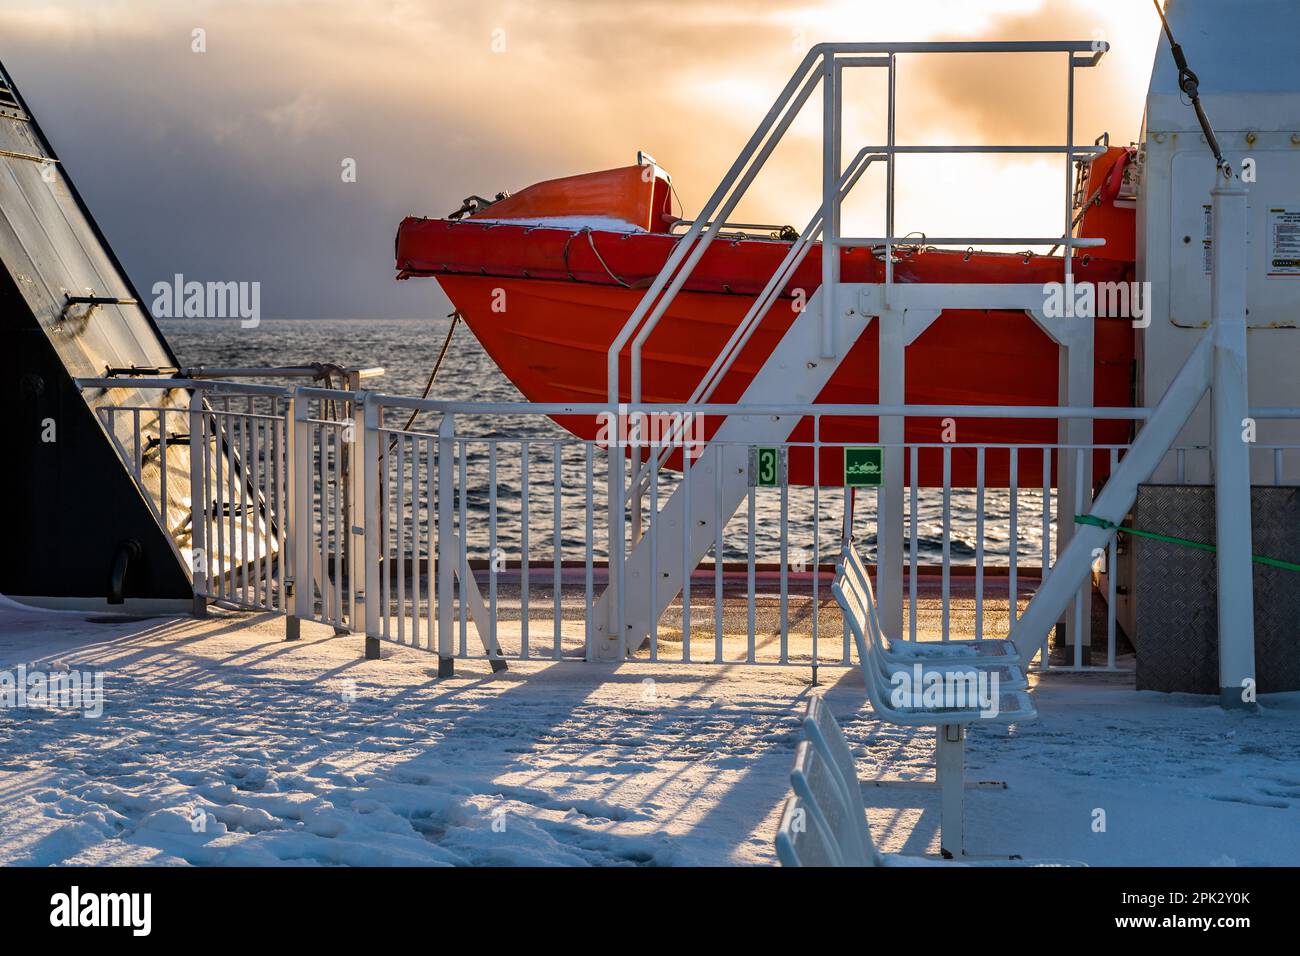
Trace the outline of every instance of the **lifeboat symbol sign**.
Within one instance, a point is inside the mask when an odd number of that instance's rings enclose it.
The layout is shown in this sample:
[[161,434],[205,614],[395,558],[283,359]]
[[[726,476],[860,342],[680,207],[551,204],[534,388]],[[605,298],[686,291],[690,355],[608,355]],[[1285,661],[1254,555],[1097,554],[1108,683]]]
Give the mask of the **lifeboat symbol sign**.
[[871,487],[880,486],[882,479],[882,449],[878,447],[846,447],[844,455],[844,486],[849,487]]

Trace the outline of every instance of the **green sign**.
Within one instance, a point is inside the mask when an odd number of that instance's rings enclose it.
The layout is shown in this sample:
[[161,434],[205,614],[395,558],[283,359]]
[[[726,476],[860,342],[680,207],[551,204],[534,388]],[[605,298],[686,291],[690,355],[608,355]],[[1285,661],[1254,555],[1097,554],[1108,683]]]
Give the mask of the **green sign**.
[[754,456],[752,460],[753,485],[757,487],[777,487],[780,482],[780,458],[779,449],[775,447],[759,447],[754,449]]
[[844,453],[844,486],[849,487],[874,487],[882,484],[882,449],[878,447],[848,447]]

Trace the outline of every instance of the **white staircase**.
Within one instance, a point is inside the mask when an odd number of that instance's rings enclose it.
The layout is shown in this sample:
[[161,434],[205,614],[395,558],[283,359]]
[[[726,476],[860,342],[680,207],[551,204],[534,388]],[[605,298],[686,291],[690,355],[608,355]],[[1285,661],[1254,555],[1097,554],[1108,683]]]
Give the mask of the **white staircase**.
[[[718,515],[725,525],[747,497],[749,446],[784,444],[802,415],[730,415],[690,469],[689,492],[680,484],[655,517],[658,534],[640,538],[625,561],[626,587],[623,646],[626,652],[638,650],[650,632],[652,625],[682,590],[684,582],[683,518],[689,496],[690,568],[694,569],[716,540]],[[871,319],[851,304],[859,287],[840,285],[838,329],[843,345],[838,358],[821,358],[821,329],[824,289],[816,291],[742,395],[739,404],[809,404],[814,402]],[[594,616],[597,647],[606,647],[618,620],[611,605],[616,595],[611,586],[600,596]],[[658,576],[651,608],[650,575]],[[717,469],[722,469],[720,503],[717,497]]]
[[[820,286],[736,404],[755,407],[755,414],[731,413],[668,501],[651,517],[653,534],[640,535],[643,469],[620,448],[611,455],[608,481],[610,585],[594,607],[589,655],[613,660],[639,648],[690,573],[718,539],[720,523],[729,521],[747,495],[750,447],[782,445],[820,393],[875,314],[881,320],[880,406],[901,407],[905,402],[903,373],[905,344],[945,308],[1005,308],[1031,308],[1025,289],[967,284],[932,288],[894,281],[893,262],[899,240],[894,221],[894,166],[897,153],[1046,153],[1060,156],[1066,193],[1061,234],[1043,237],[929,237],[928,244],[959,247],[1063,247],[1065,273],[1070,276],[1075,249],[1103,242],[1073,236],[1073,164],[1105,152],[1105,147],[1074,144],[1074,70],[1095,66],[1109,47],[1102,41],[818,44],[804,57],[780,95],[607,350],[607,398],[610,409],[623,408],[619,368],[630,346],[630,407],[642,407],[642,347],[715,238],[727,234],[729,217],[814,91],[822,90],[822,204],[686,403],[678,411],[704,407],[759,323],[791,285],[799,265],[818,239],[822,245]],[[1069,63],[1066,138],[1059,146],[897,146],[894,133],[897,54],[1059,54]],[[902,502],[902,416],[881,417],[885,483],[880,508],[885,535],[881,602],[892,611],[885,623],[897,632],[901,625],[901,542]],[[886,143],[862,146],[847,164],[843,164],[841,71],[849,67],[884,71],[888,88]],[[840,231],[842,201],[874,162],[885,163],[884,236],[848,236]],[[883,283],[868,286],[840,281],[840,253],[850,247],[869,251],[884,263]],[[1091,337],[1072,350],[1074,365],[1091,370]],[[1091,401],[1091,380],[1069,402]],[[933,291],[935,301],[912,301],[919,292]],[[632,533],[629,537],[626,504],[632,508]]]

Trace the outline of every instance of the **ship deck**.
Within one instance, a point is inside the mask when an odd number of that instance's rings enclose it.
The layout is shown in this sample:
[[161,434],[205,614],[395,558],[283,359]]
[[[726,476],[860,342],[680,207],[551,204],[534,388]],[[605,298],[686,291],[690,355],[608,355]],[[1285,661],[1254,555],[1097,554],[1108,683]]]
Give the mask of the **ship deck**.
[[[484,660],[457,661],[457,675],[439,681],[434,654],[385,643],[381,661],[363,660],[361,638],[304,621],[302,640],[285,644],[283,617],[213,609],[211,616],[128,620],[1,611],[0,666],[99,671],[105,683],[102,716],[0,712],[0,829],[7,834],[0,863],[322,864],[461,863],[772,864],[772,841],[807,695],[824,693],[855,751],[861,776],[922,780],[933,771],[933,733],[883,724],[873,717],[856,669],[823,669],[815,686],[809,668],[655,663],[612,665],[546,660],[516,662],[495,675]],[[1093,864],[1284,864],[1300,854],[1298,747],[1293,731],[1300,695],[1271,696],[1258,717],[1226,712],[1197,697],[1133,692],[1132,674],[1050,674],[1034,677],[1041,720],[1003,732],[982,728],[972,733],[967,753],[972,778],[1005,780],[1009,788],[971,790],[967,803],[968,844],[974,852],[1078,859]],[[866,793],[873,832],[883,850],[923,854],[937,851],[938,795],[926,789],[869,789]],[[1108,833],[1091,830],[1096,807],[1110,812]],[[196,806],[209,814],[206,832],[190,826]],[[742,613],[743,603],[728,599],[727,614]]]

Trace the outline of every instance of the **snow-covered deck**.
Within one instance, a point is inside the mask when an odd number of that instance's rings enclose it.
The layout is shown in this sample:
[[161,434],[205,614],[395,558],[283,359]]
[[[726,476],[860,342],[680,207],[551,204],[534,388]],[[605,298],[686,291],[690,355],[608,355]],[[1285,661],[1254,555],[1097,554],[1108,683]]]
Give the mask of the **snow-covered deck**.
[[[386,645],[382,662],[361,660],[361,637],[335,637],[329,628],[305,624],[303,641],[286,645],[279,617],[219,612],[205,621],[183,618],[111,623],[0,609],[0,668],[103,670],[105,706],[100,718],[40,710],[0,709],[0,864],[773,864],[772,842],[807,694],[825,693],[857,753],[860,774],[921,778],[933,772],[931,734],[878,724],[866,704],[858,672],[825,668],[815,689],[807,668],[558,663],[517,664],[495,676],[483,662],[458,662],[458,676],[439,683],[434,658],[423,652]],[[1000,736],[996,729],[975,728],[967,748],[970,777],[1007,780],[1010,789],[968,792],[967,845],[972,851],[1072,858],[1095,864],[1294,864],[1300,857],[1300,694],[1266,698],[1260,715],[1225,712],[1208,699],[1134,692],[1130,677],[1052,674],[1034,691],[1042,719]],[[937,794],[923,789],[868,789],[872,831],[883,849],[917,854],[937,851]],[[195,832],[196,807],[207,811],[206,831]],[[1105,832],[1095,832],[1097,810],[1105,811]]]

